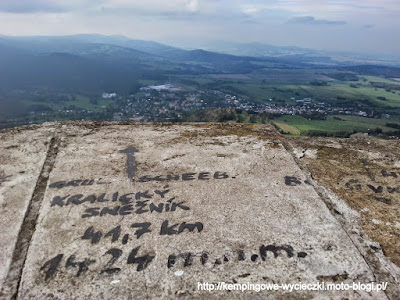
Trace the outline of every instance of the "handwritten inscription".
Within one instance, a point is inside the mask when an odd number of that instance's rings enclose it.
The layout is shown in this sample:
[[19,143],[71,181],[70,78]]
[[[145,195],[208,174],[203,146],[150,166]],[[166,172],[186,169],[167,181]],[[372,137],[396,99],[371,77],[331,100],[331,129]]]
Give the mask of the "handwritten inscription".
[[[183,263],[182,267],[187,267],[192,265],[197,261],[202,265],[209,263],[215,266],[230,262],[237,262],[249,260],[253,262],[260,260],[265,261],[269,258],[285,257],[284,252],[287,258],[291,258],[295,256],[295,252],[292,246],[288,245],[283,245],[279,246],[273,245],[261,245],[259,248],[259,254],[246,254],[243,249],[236,250],[225,254],[219,257],[211,258],[209,253],[205,251],[199,253],[187,252],[182,252],[177,254],[173,254],[169,255],[167,265],[168,269],[174,267],[180,259]],[[299,258],[303,258],[307,256],[307,252],[298,252],[296,256]]]
[[[138,272],[145,270],[154,260],[157,254],[153,251],[145,251],[140,244],[132,247],[131,243],[138,243],[149,235],[176,236],[183,234],[200,234],[204,228],[204,223],[197,221],[193,222],[171,221],[164,218],[160,221],[142,222],[131,223],[126,229],[117,224],[101,231],[94,225],[89,226],[80,232],[80,240],[93,245],[110,243],[114,246],[106,250],[102,256],[109,257],[108,261],[99,266],[99,257],[85,255],[79,258],[77,254],[67,255],[61,253],[46,261],[40,268],[46,281],[51,280],[57,272],[62,270],[75,276],[79,277],[88,272],[97,272],[101,275],[111,275],[121,272],[123,265],[133,265]],[[146,175],[135,179],[136,167],[133,155],[134,149],[128,149],[122,152],[127,154],[127,161],[128,177],[139,182],[166,182],[164,187],[152,190],[143,188],[142,190],[128,193],[112,192],[103,193],[58,195],[52,198],[50,205],[53,209],[61,209],[69,207],[83,207],[81,218],[104,217],[149,214],[164,216],[177,211],[187,211],[192,210],[186,201],[178,201],[176,196],[171,194],[167,181],[180,181],[184,182],[222,180],[231,177],[224,171],[159,175]],[[180,266],[189,267],[196,264],[217,266],[222,264],[244,262],[263,262],[280,257],[290,259],[301,259],[307,256],[307,252],[295,252],[291,245],[261,245],[256,253],[251,253],[241,249],[228,252],[222,255],[213,256],[207,251],[193,252],[179,250],[166,256],[165,266],[169,269]],[[50,188],[59,189],[66,187],[81,187],[106,183],[102,178],[97,179],[83,179],[55,182],[49,185]],[[295,187],[302,184],[301,179],[293,176],[287,176],[283,179],[286,185]],[[130,251],[119,249],[117,245],[127,245]]]
[[66,187],[88,186],[90,186],[96,184],[100,184],[98,185],[104,184],[108,184],[101,178],[97,179],[81,179],[66,181],[61,181],[55,182],[49,185],[50,188],[56,188],[58,189]]
[[[381,197],[382,194],[400,194],[400,186],[388,185],[381,185],[374,182],[367,183],[363,184],[359,180],[355,179],[351,179],[344,184],[346,188],[351,191],[368,191],[373,193],[377,196],[372,197],[378,201],[390,205],[392,204],[392,200],[385,197]],[[392,171],[382,170],[380,175],[384,178],[389,179],[395,179],[400,177],[400,172],[396,172]]]
[[[280,257],[290,259],[300,259],[305,258],[308,254],[302,251],[296,253],[291,245],[277,245],[271,244],[269,245],[260,245],[258,253],[247,253],[242,249],[237,250],[226,253],[221,256],[211,257],[210,253],[206,251],[201,251],[197,253],[191,252],[182,252],[168,255],[165,266],[169,269],[179,266],[188,267],[193,266],[197,262],[201,265],[211,264],[215,267],[222,264],[229,263],[235,263],[248,261],[255,262],[259,261],[263,262]],[[137,246],[131,250],[126,260],[127,265],[136,265],[136,271],[140,272],[146,269],[153,261],[157,254],[152,251],[138,255],[142,246]],[[74,269],[76,278],[89,271],[96,271],[94,266],[92,270],[90,269],[98,260],[86,257],[78,261],[75,255],[71,255],[66,260],[64,265],[66,269]],[[121,272],[121,267],[115,267],[115,265],[123,255],[123,250],[116,248],[112,248],[103,253],[112,257],[103,267],[100,271],[100,275],[111,275]],[[45,262],[39,270],[44,273],[46,281],[50,281],[62,266],[61,262],[64,260],[64,254],[60,254]]]
[[128,193],[120,195],[118,191],[110,194],[104,193],[98,194],[93,194],[86,196],[82,194],[69,195],[63,196],[55,196],[51,203],[51,207],[55,206],[62,207],[72,205],[80,205],[86,203],[94,203],[115,202],[119,202],[122,204],[132,204],[132,202],[137,201],[144,199],[152,199],[158,197],[164,199],[166,194],[170,192],[170,191],[166,185],[163,190],[154,190],[152,193],[147,190],[142,192]]
[[185,173],[181,175],[170,175],[172,174],[154,176],[148,175],[140,177],[138,181],[141,182],[148,182],[155,181],[153,182],[174,181],[181,181],[204,180],[204,181],[212,179],[225,179],[229,178],[229,175],[225,172],[221,172],[217,171],[212,174],[210,172],[190,173]]
[[[179,181],[185,181],[200,180],[205,181],[215,179],[213,180],[226,179],[230,176],[225,172],[218,171],[213,173],[209,172],[191,173],[185,173],[177,175],[170,175],[172,174],[164,175],[156,175],[158,176],[147,175],[143,176],[138,179],[139,182],[156,182]],[[96,179],[76,179],[68,181],[58,181],[50,184],[48,188],[55,188],[60,189],[66,187],[91,186],[96,184],[100,185],[110,183],[105,181],[101,178]],[[4,180],[10,176],[5,176]]]
[[284,181],[285,179],[285,184],[289,186],[297,186],[302,184],[302,182],[297,177],[289,176],[285,176]]
[[[88,227],[80,239],[85,240],[90,240],[92,244],[98,244],[102,238],[110,238],[111,243],[118,242],[121,235],[123,236],[121,240],[123,245],[129,241],[130,233],[122,234],[122,230],[120,225],[119,225],[104,234],[101,230],[97,231],[93,226]],[[169,224],[169,220],[164,220],[158,230],[159,235],[171,235],[180,234],[186,231],[189,232],[196,232],[200,233],[204,227],[201,222],[190,223],[182,222],[183,223]],[[153,228],[152,223],[148,222],[144,222],[142,223],[133,223],[130,227],[135,229],[134,235],[135,235],[137,239],[141,238],[144,234],[153,232]]]
[[101,207],[93,207],[85,209],[82,218],[125,215],[134,214],[140,214],[158,212],[156,213],[169,212],[174,212],[178,210],[190,210],[190,207],[186,203],[186,201],[177,201],[176,197],[172,197],[167,200],[166,195],[170,190],[166,186],[164,190],[154,190],[152,193],[147,190],[143,192],[129,193],[121,195],[117,192],[110,194],[104,193],[87,195],[79,194],[53,197],[51,204],[51,207],[55,207],[78,206],[87,203],[93,204],[98,203],[103,204],[109,202],[115,202],[120,205]]
[[[155,255],[146,254],[138,257],[138,253],[140,249],[140,246],[132,249],[127,259],[126,264],[131,265],[129,264],[137,265],[136,270],[138,271],[142,271],[147,268],[152,261],[155,257]],[[87,258],[77,261],[75,254],[69,256],[66,260],[65,267],[67,269],[71,268],[76,270],[76,277],[80,277],[81,275],[85,273],[89,270],[89,266],[96,263],[96,259]],[[100,274],[111,275],[120,272],[122,268],[113,268],[113,266],[122,255],[123,251],[117,248],[113,248],[106,251],[104,255],[110,255],[111,258],[100,272]],[[62,261],[64,257],[64,254],[58,254],[58,255],[44,263],[44,264],[39,270],[45,273],[45,280],[47,281],[51,279],[55,274],[60,266]]]
[[384,170],[382,170],[381,173],[383,177],[388,177],[399,178],[400,176],[400,172],[396,172]]
[[354,179],[349,180],[345,185],[347,189],[352,190],[356,190],[360,191],[366,188],[376,194],[381,194],[384,192],[386,192],[390,194],[396,193],[400,193],[400,186],[385,186],[370,184],[361,184],[358,180]]
[[107,216],[116,216],[121,215],[121,216],[133,214],[138,214],[158,212],[158,213],[167,212],[173,212],[178,209],[183,210],[190,210],[190,207],[184,205],[187,201],[165,203],[161,203],[157,204],[153,203],[148,204],[146,199],[146,201],[137,201],[135,206],[131,205],[118,206],[110,207],[101,207],[87,208],[81,218],[97,217],[98,216],[102,217]]

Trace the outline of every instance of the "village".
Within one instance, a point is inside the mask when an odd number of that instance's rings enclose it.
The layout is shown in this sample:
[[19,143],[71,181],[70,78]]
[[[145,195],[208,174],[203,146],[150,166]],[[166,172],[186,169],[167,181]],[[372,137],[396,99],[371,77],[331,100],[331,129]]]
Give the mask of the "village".
[[115,103],[110,107],[113,121],[178,121],[184,119],[185,115],[195,111],[216,108],[231,108],[256,113],[265,113],[273,115],[296,115],[309,116],[317,114],[322,115],[331,115],[335,114],[354,115],[365,117],[369,116],[367,112],[353,107],[333,106],[329,103],[319,100],[311,98],[296,99],[292,98],[288,101],[294,103],[291,105],[287,104],[279,105],[275,103],[274,99],[269,99],[269,103],[258,103],[238,97],[238,96],[216,90],[209,90],[187,91],[169,84],[164,85],[144,87],[140,89],[140,92],[128,97],[119,97],[114,92]]
[[[102,92],[96,96],[90,95],[90,106],[74,104],[67,99],[77,99],[76,95],[68,96],[63,96],[61,107],[50,109],[45,105],[36,105],[37,109],[30,111],[28,116],[23,120],[30,124],[46,121],[57,120],[87,120],[128,121],[149,122],[153,121],[160,122],[180,122],[185,121],[192,115],[201,113],[211,109],[233,109],[239,112],[264,115],[271,119],[284,115],[299,115],[311,120],[317,119],[324,120],[330,115],[343,115],[367,117],[378,117],[377,113],[372,110],[366,111],[357,104],[350,101],[345,104],[334,98],[318,99],[310,97],[297,99],[293,97],[289,99],[271,98],[266,97],[265,102],[261,103],[248,98],[243,98],[235,94],[213,89],[198,89],[177,87],[171,84],[141,87],[137,92],[125,95],[114,92]],[[389,118],[389,114],[385,114],[381,117]],[[43,95],[46,99],[51,97]]]

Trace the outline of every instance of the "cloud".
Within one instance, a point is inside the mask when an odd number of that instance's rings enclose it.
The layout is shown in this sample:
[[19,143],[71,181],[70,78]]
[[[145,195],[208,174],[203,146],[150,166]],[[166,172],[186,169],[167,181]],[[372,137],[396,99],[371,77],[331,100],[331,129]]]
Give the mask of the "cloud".
[[204,11],[211,13],[218,14],[222,11],[229,10],[235,13],[242,13],[248,15],[256,15],[261,14],[266,11],[279,11],[293,14],[314,15],[322,16],[325,19],[331,19],[331,14],[347,12],[357,13],[361,10],[374,12],[379,11],[399,11],[398,0],[379,0],[379,7],[376,0],[331,0],[318,1],[312,0],[249,0],[245,1],[241,0],[134,0],[0,0],[0,12],[15,13],[35,13],[42,12],[46,13],[63,12],[70,12],[95,11],[103,7],[109,12],[123,11],[123,10],[154,13],[156,15],[178,11],[185,13]]
[[34,1],[30,0],[0,0],[0,11],[10,13],[25,13],[48,12],[63,12],[67,11],[67,7],[55,1],[43,0],[38,0]]
[[146,2],[139,0],[96,0],[96,5],[90,5],[82,12],[88,15],[94,15],[92,14],[115,17],[130,18],[134,16],[141,19],[147,19],[151,18],[154,21],[162,19],[167,19],[171,21],[188,20],[200,14],[200,0],[146,0]]
[[190,0],[186,1],[186,9],[191,12],[197,12],[199,9],[199,4],[197,0]]
[[[292,45],[306,47],[340,49],[345,48],[382,51],[397,53],[400,46],[400,38],[397,32],[400,27],[400,9],[399,0],[325,0],[321,1],[309,0],[0,0],[0,34],[19,35],[55,35],[81,33],[95,33],[125,35],[133,38],[163,41],[168,44],[171,40],[180,41],[188,46],[193,42],[200,44],[208,40],[256,41],[269,44]],[[324,28],[324,30],[304,30],[306,26],[310,29]]]
[[344,25],[348,23],[344,21],[337,21],[321,19],[316,19],[312,16],[304,16],[302,17],[295,17],[290,19],[287,23],[292,24],[296,24],[315,25]]
[[200,0],[148,0],[145,2],[141,0],[67,0],[0,0],[0,12],[19,14],[38,13],[63,13],[70,12],[79,13],[84,12],[89,13],[98,12],[117,13],[122,12],[123,13],[151,15],[177,14],[190,13],[195,13],[199,11],[200,6],[199,4]]
[[248,7],[243,8],[242,12],[245,14],[250,15],[259,13],[262,9],[263,8],[252,6]]

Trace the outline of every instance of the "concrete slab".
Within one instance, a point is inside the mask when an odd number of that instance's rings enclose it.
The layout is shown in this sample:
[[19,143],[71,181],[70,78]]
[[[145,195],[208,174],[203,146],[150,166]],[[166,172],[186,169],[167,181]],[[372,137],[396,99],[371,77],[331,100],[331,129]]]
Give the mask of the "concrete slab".
[[46,157],[51,136],[54,129],[50,128],[41,128],[36,127],[30,128],[0,131],[0,228],[3,228],[0,232],[0,290],[2,288],[7,276],[13,256],[20,230],[41,171]]
[[65,127],[62,134],[64,146],[60,147],[48,182],[36,228],[24,267],[18,294],[19,299],[140,299],[209,298],[230,299],[312,299],[386,299],[385,293],[352,291],[306,291],[296,292],[276,291],[250,292],[206,291],[199,289],[198,283],[313,283],[317,281],[353,283],[352,281],[365,283],[374,282],[374,274],[339,222],[335,219],[291,156],[281,144],[274,130],[263,127],[200,125],[114,125],[95,128],[84,135],[79,127]]

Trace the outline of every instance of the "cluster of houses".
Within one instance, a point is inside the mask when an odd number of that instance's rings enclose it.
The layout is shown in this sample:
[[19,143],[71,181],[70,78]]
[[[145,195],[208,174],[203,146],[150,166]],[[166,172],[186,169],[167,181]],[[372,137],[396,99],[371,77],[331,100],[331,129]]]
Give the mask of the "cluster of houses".
[[118,94],[114,92],[112,93],[104,93],[106,92],[102,93],[102,98],[104,99],[108,99],[115,98],[117,95]]
[[318,101],[312,98],[306,98],[300,99],[290,98],[292,105],[285,104],[279,105],[270,101],[266,103],[257,103],[249,101],[234,95],[215,90],[186,91],[170,84],[151,86],[141,88],[139,93],[133,95],[118,104],[114,104],[113,111],[114,109],[113,120],[117,121],[122,120],[160,121],[179,120],[187,113],[191,111],[213,108],[232,108],[261,113],[291,115],[310,115],[315,113],[326,114],[339,114],[363,116],[368,116],[367,112],[358,110],[354,108],[338,107],[334,107],[327,103]]
[[[312,98],[307,98],[299,99],[291,98],[290,101],[281,101],[282,105],[277,99],[271,99],[263,103],[256,103],[228,93],[216,90],[188,90],[170,84],[154,85],[140,88],[139,92],[129,96],[121,96],[114,92],[105,92],[101,93],[101,98],[111,100],[107,106],[102,106],[101,116],[97,117],[117,121],[129,120],[140,121],[181,121],[189,112],[213,108],[233,108],[250,112],[266,113],[271,114],[290,115],[333,114],[355,115],[360,116],[367,117],[368,113],[355,108],[345,107],[336,107],[329,103],[322,102]],[[56,114],[63,117],[72,118],[90,119],[96,114],[92,111],[87,109],[82,109],[71,105],[57,111],[39,111],[30,113],[31,117],[45,117]]]

